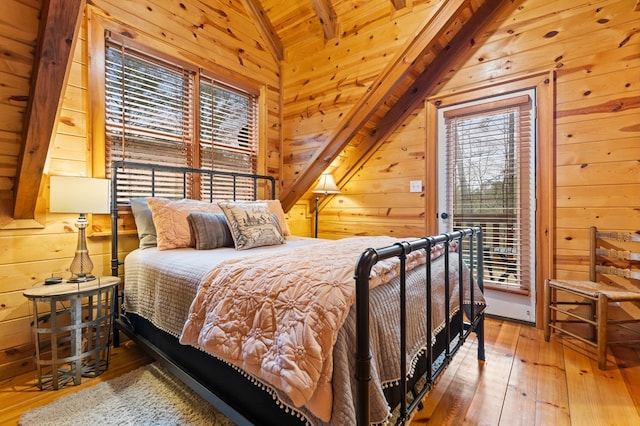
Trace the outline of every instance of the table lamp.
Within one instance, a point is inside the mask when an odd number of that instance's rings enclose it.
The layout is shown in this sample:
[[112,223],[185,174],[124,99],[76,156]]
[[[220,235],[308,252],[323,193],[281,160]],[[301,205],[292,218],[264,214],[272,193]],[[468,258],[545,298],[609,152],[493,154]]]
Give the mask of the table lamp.
[[88,223],[86,217],[87,213],[104,214],[110,213],[110,181],[106,179],[64,176],[50,176],[50,213],[78,213],[79,217],[75,225],[79,231],[76,252],[69,269],[72,275],[68,282],[82,282],[96,279],[91,273],[93,264],[89,256],[86,243],[86,228]]
[[315,221],[315,239],[318,235],[318,224],[319,202],[320,194],[324,194],[324,198],[329,194],[339,194],[341,191],[337,186],[335,181],[332,175],[328,173],[321,174],[321,176],[317,186],[311,191],[317,194],[315,200],[316,200]]

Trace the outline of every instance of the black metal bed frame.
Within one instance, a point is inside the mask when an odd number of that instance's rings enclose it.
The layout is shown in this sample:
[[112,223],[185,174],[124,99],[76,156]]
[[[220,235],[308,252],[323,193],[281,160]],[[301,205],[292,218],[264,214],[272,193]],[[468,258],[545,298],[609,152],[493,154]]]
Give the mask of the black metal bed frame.
[[[445,292],[446,318],[450,318],[449,307],[449,244],[457,241],[459,252],[465,247],[470,284],[475,280],[483,292],[483,253],[482,230],[478,228],[469,228],[463,230],[396,244],[392,246],[364,251],[356,264],[354,276],[356,291],[356,373],[357,393],[356,406],[357,424],[369,425],[369,387],[371,364],[371,356],[369,346],[369,278],[371,270],[378,261],[395,257],[400,258],[400,300],[404,302],[406,277],[405,262],[407,254],[417,250],[426,250],[428,256],[432,247],[438,244],[445,244]],[[419,390],[412,388],[413,400],[408,406],[405,397],[399,397],[400,410],[397,423],[404,423],[414,409],[419,406],[421,400],[471,332],[476,332],[478,339],[478,360],[484,360],[484,310],[474,305],[474,286],[470,285],[471,292],[470,321],[465,322],[462,314],[463,274],[459,274],[460,313],[453,318],[457,325],[447,320],[444,332],[447,336],[443,353],[434,354],[433,347],[429,343],[426,358],[425,385]],[[175,361],[169,352],[178,351],[172,345],[166,346],[137,335],[131,324],[120,318],[120,296],[116,293],[114,331],[114,347],[119,345],[118,334],[120,330],[138,343],[177,377],[237,424],[253,424],[243,413],[219,396],[214,388],[192,370],[188,371]],[[119,266],[124,263],[118,260],[118,178],[119,170],[128,168],[152,171],[152,192],[150,196],[154,195],[154,176],[156,171],[182,174],[185,199],[187,194],[187,176],[192,173],[209,175],[211,183],[213,176],[233,177],[234,194],[237,177],[253,179],[255,190],[260,180],[265,180],[271,184],[271,198],[275,200],[275,179],[270,176],[225,172],[122,161],[115,161],[112,166],[112,204],[111,211],[112,251],[111,268],[113,277],[119,275]],[[408,390],[406,357],[401,355],[400,395],[406,395]],[[406,353],[406,305],[401,302],[401,353]],[[426,264],[427,306],[431,306],[431,270],[429,260]],[[427,342],[432,342],[431,315],[427,315]],[[201,358],[203,354],[195,350],[189,356]],[[463,256],[459,256],[459,270],[463,270]]]
[[[379,261],[395,257],[400,258],[400,354],[406,354],[406,327],[407,315],[405,303],[406,295],[406,257],[409,253],[419,250],[425,250],[428,260],[431,248],[439,244],[444,244],[445,268],[444,281],[445,304],[445,318],[450,318],[450,284],[449,273],[449,247],[452,242],[458,242],[458,270],[463,271],[463,240],[467,237],[468,244],[466,248],[468,257],[470,300],[469,312],[470,322],[465,322],[462,314],[453,317],[458,321],[458,338],[454,339],[452,333],[452,323],[447,319],[445,326],[447,344],[440,363],[436,363],[432,345],[427,343],[427,368],[424,374],[425,384],[418,393],[412,388],[413,398],[408,407],[406,398],[400,398],[400,405],[397,423],[403,423],[419,405],[438,377],[471,332],[475,330],[478,340],[478,360],[485,360],[484,341],[484,310],[475,305],[473,281],[477,282],[479,288],[483,292],[483,241],[481,228],[468,228],[462,230],[395,244],[384,248],[376,249],[367,249],[358,260],[354,277],[356,284],[356,365],[357,403],[356,412],[358,425],[369,425],[369,385],[371,364],[369,318],[369,279],[372,267]],[[400,355],[400,395],[406,395],[408,391],[406,356]],[[425,270],[426,292],[426,307],[432,306],[432,290],[431,263],[427,260]],[[463,289],[464,279],[463,274],[459,272],[458,277],[460,311],[462,311],[464,293]],[[432,342],[433,335],[432,318],[428,313],[426,317],[427,342]]]

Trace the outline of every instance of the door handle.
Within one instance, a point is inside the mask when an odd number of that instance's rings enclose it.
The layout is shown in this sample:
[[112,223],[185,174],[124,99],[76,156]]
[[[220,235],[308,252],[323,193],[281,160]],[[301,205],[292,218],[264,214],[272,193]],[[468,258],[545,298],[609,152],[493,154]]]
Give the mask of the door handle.
[[443,219],[447,219],[449,218],[449,214],[445,212],[444,212],[440,214],[440,218]]

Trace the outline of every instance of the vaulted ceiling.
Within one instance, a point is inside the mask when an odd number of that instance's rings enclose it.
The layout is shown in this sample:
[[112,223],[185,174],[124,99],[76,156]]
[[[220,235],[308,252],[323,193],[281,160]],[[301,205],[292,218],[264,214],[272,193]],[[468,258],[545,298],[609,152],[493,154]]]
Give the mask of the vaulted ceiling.
[[[391,134],[423,99],[445,81],[447,77],[474,49],[476,36],[491,17],[515,6],[518,0],[442,0],[438,2],[436,13],[389,63],[367,92],[337,126],[337,130],[314,157],[307,168],[281,196],[285,208],[291,207],[311,186],[330,162],[353,141],[357,141],[357,149],[351,151],[352,160],[334,173],[338,181],[346,179],[378,144]],[[32,72],[29,97],[24,114],[24,127],[13,190],[13,218],[18,219],[33,219],[50,139],[54,130],[82,13],[87,0],[44,0],[40,16],[40,26]],[[340,21],[335,5],[348,0],[242,0],[243,5],[252,18],[268,49],[277,60],[282,60],[287,48],[312,33],[330,40],[337,36]],[[389,0],[392,8],[399,10],[406,7],[407,0]]]

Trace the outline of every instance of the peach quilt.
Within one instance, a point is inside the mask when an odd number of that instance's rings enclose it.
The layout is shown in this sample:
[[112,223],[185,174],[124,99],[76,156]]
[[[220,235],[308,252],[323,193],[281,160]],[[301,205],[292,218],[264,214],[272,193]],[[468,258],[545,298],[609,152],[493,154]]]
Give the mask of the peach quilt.
[[[181,343],[195,346],[240,368],[284,392],[296,407],[304,406],[325,423],[331,418],[332,393],[331,380],[333,368],[332,350],[339,330],[347,315],[355,297],[353,274],[358,257],[367,248],[388,246],[401,240],[389,237],[357,237],[334,241],[330,241],[274,254],[228,260],[217,266],[203,279],[192,305],[180,339]],[[399,263],[396,258],[375,264],[370,280],[371,288],[389,281],[399,274]],[[425,252],[420,250],[409,254],[407,261],[408,269],[425,263]]]

